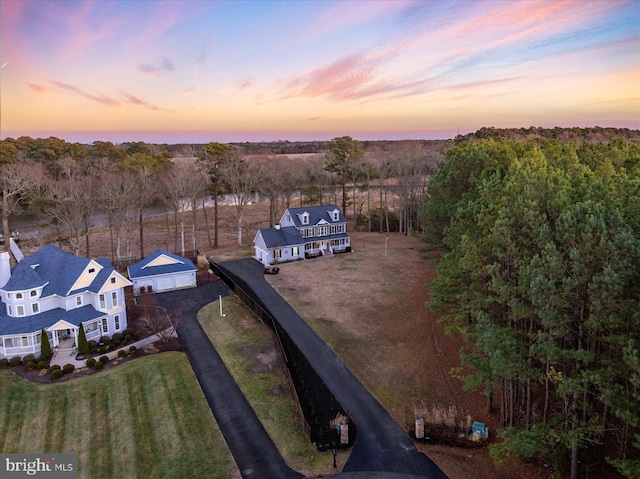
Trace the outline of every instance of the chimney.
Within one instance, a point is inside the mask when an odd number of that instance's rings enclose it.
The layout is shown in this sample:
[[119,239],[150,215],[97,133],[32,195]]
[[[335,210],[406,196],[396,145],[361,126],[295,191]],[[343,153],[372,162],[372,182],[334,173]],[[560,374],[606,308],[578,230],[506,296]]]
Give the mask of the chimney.
[[11,272],[10,271],[10,256],[8,252],[4,251],[0,253],[0,288],[4,287],[10,279]]
[[281,225],[278,223],[276,225],[275,223],[275,228],[276,230],[280,230]]

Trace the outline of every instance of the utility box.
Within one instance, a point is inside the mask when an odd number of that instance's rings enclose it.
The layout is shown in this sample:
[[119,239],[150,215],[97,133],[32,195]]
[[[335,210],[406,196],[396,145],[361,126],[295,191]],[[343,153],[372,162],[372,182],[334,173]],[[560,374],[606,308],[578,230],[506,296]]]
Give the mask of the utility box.
[[343,422],[340,426],[340,444],[343,445],[348,445],[349,443],[349,427],[347,423]]
[[425,434],[424,433],[424,421],[422,417],[420,416],[419,415],[415,421],[415,435],[416,439],[424,439]]
[[472,434],[473,438],[477,440],[487,438],[489,437],[489,430],[485,425],[484,423],[474,421],[472,425]]

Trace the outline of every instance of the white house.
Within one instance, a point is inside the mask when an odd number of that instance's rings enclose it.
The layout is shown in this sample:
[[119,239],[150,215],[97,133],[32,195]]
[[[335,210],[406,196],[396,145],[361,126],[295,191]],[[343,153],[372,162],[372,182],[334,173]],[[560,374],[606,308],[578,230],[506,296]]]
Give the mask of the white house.
[[52,348],[63,347],[70,348],[77,345],[79,328],[82,323],[87,340],[98,340],[102,336],[110,336],[127,328],[127,321],[124,288],[133,284],[116,271],[106,257],[97,260],[73,256],[54,245],[47,245],[30,256],[24,258],[11,270],[9,253],[0,252],[0,357],[24,356],[31,354],[40,355],[42,329],[47,333]]
[[197,268],[190,260],[171,253],[161,249],[158,249],[142,260],[128,267],[129,278],[133,282],[134,292],[136,295],[145,290],[157,292],[161,292],[193,287],[197,286],[196,279]]
[[284,213],[278,225],[274,228],[260,229],[254,238],[255,258],[267,265],[324,255],[351,251],[350,237],[347,233],[347,221],[336,204],[295,208],[288,208]]

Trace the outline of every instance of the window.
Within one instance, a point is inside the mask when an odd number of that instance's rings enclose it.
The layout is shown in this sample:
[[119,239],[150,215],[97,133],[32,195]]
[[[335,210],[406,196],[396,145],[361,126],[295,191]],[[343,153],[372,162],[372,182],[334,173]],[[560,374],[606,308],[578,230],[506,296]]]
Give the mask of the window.
[[334,221],[338,221],[339,217],[339,214],[337,210],[336,209],[333,213],[333,219]]
[[275,249],[274,252],[274,257],[277,258],[281,258],[282,254],[281,249]]
[[30,295],[31,297],[35,297],[37,295],[37,291],[36,290],[32,290],[31,292],[30,290]]
[[11,317],[13,315],[12,306],[10,305],[8,305],[8,313]]
[[107,318],[102,318],[102,329],[103,333],[108,333],[108,329]]
[[111,284],[115,284],[116,283],[116,279],[115,277],[111,277],[110,280]]
[[330,234],[335,234],[336,232],[336,226],[331,226],[330,229]]
[[76,306],[82,306],[83,303],[81,295],[80,297],[79,295],[76,299]]
[[99,297],[99,305],[100,309],[105,309],[106,307],[106,303],[105,296],[104,294],[100,294]]
[[98,322],[94,321],[95,322],[88,323],[86,327],[85,328],[85,332],[87,333],[95,331],[98,329]]
[[118,315],[117,314],[114,318],[115,328],[117,330],[121,329],[120,328],[120,320]]
[[29,338],[26,336],[25,336],[21,338],[22,347],[23,346],[29,346]]
[[115,306],[118,304],[118,300],[117,293],[115,290],[113,293],[112,291],[112,305]]
[[36,340],[35,344],[41,344],[41,333],[38,333],[36,336]]
[[327,227],[325,226],[323,226],[318,228],[318,236],[323,236],[327,235]]
[[95,273],[95,268],[90,268],[88,271],[89,274],[91,274]]
[[21,293],[16,293],[16,299],[21,299],[23,298],[23,294]]
[[24,306],[22,305],[17,305],[16,308],[17,316],[24,316],[25,314],[24,310]]
[[305,225],[309,223],[309,217],[308,213],[303,213],[301,218],[302,224],[306,224]]
[[306,236],[309,237],[309,236],[313,236],[313,229],[311,228],[309,228],[305,231],[307,232]]
[[297,257],[299,254],[299,248],[297,246],[293,246],[295,247],[292,247],[292,255],[293,257]]
[[33,303],[32,306],[32,313],[35,314],[39,313],[39,304],[37,303]]

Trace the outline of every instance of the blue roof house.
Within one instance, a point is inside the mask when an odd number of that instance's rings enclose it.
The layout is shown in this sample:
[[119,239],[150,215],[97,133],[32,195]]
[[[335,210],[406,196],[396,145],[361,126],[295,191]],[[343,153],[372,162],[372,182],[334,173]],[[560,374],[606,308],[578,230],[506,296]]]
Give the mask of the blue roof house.
[[144,291],[149,291],[160,292],[193,287],[197,286],[196,279],[197,268],[190,260],[161,249],[158,249],[137,263],[128,267],[129,278],[133,283],[134,293],[137,294]]
[[265,265],[271,265],[284,262],[351,251],[350,235],[346,232],[347,223],[345,218],[336,204],[328,205],[312,206],[296,208],[288,208],[275,228],[260,229],[254,238],[255,258]]
[[47,333],[52,349],[71,349],[76,348],[79,328],[82,323],[88,340],[98,340],[102,336],[110,336],[127,328],[127,321],[124,289],[132,283],[114,269],[107,258],[95,259],[77,257],[53,245],[47,245],[30,256],[24,258],[11,270],[9,252],[0,252],[0,357],[25,356],[30,353],[39,356],[42,330]]

